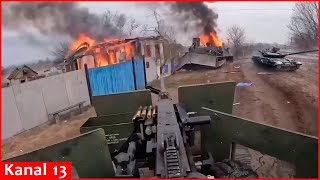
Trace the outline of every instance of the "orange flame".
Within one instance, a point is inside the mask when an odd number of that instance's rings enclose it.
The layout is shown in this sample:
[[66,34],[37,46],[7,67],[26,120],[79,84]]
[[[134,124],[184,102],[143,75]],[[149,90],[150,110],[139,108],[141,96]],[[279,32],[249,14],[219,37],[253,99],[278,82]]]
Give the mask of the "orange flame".
[[[71,45],[69,49],[69,52],[73,52],[77,50],[79,46],[86,42],[89,46],[85,53],[90,54],[91,52],[94,56],[94,59],[96,67],[106,66],[112,64],[116,64],[120,62],[118,58],[117,60],[116,53],[126,52],[126,60],[131,60],[134,54],[134,47],[132,43],[126,43],[126,39],[105,39],[101,42],[98,42],[92,38],[91,38],[84,33],[80,33],[78,37]],[[83,66],[79,65],[81,64],[81,59],[79,59],[80,60],[77,60],[79,69]]]
[[116,55],[114,51],[115,50],[110,50],[112,51],[109,51],[110,63],[112,64],[116,64],[120,62],[117,62]]
[[122,39],[104,39],[104,42],[112,44],[117,44],[122,43],[126,40]]
[[74,41],[71,45],[70,49],[71,51],[75,51],[81,44],[85,43],[85,42],[89,44],[90,47],[94,45],[95,44],[95,40],[89,37],[85,34],[84,33],[80,33],[76,41]]
[[104,56],[101,54],[97,54],[95,57],[96,63],[97,61],[97,66],[100,67],[109,65],[108,59]]
[[216,46],[221,47],[223,43],[214,32],[209,33],[211,34],[201,34],[199,38],[200,38],[201,43],[205,46],[208,46],[205,44],[210,43],[211,43],[215,45]]
[[127,59],[131,59],[133,57],[133,53],[134,47],[131,43],[127,44],[125,46],[126,57]]

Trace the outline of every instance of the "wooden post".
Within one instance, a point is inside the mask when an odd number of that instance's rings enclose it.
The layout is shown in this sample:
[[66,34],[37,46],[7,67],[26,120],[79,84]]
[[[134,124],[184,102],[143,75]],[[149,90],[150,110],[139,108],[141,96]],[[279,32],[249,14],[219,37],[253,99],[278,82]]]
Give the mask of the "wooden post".
[[132,56],[132,62],[133,74],[134,88],[136,91],[137,89],[136,78],[135,67],[134,63],[134,59]]
[[59,114],[55,114],[57,115],[54,115],[55,123],[58,124],[60,120],[59,118]]
[[143,64],[144,76],[145,82],[145,86],[147,86],[147,81],[146,72],[146,68],[145,59],[144,55],[142,56],[143,60]]
[[90,81],[89,77],[87,64],[85,62],[84,66],[86,78],[88,90],[90,102],[91,105],[92,99],[92,91],[91,90]]

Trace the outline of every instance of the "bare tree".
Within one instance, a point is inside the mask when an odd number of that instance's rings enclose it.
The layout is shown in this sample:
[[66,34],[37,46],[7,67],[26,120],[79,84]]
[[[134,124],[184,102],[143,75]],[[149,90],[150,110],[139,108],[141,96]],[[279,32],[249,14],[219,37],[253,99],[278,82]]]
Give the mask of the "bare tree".
[[[109,10],[105,10],[107,11],[101,16],[101,20],[102,26],[112,33],[115,34],[119,34],[124,33],[124,29],[123,29],[127,21],[127,17],[123,14],[119,14],[118,12],[113,12]],[[110,27],[115,27],[111,29]]]
[[169,26],[166,25],[164,20],[162,19],[160,14],[159,14],[155,8],[150,10],[154,19],[156,25],[154,26],[143,25],[142,27],[143,27],[141,32],[145,34],[148,32],[153,32],[155,33],[162,38],[170,42],[171,43],[175,42],[175,33],[173,28]]
[[65,42],[61,42],[56,46],[54,48],[51,52],[52,56],[53,56],[55,61],[58,62],[63,62],[63,61],[67,54],[70,46],[70,43],[66,41]]
[[149,25],[148,24],[144,24],[141,29],[140,34],[141,32],[143,36],[146,36],[147,32],[148,34],[149,29]]
[[155,21],[157,25],[155,25],[157,26],[153,28],[156,30],[154,31],[158,33],[158,35],[164,38],[165,37],[165,33],[164,20],[162,20],[160,15],[158,13],[156,9],[154,9],[152,10]]
[[[114,11],[116,12],[107,9],[99,18],[100,18],[101,23],[100,25],[104,28],[108,29],[108,31],[112,33],[114,30],[114,34],[119,34],[119,32],[125,35],[132,36],[134,31],[137,31],[137,29],[141,29],[141,34],[142,32],[144,36],[145,35],[149,32],[155,32],[160,36],[165,37],[169,37],[165,39],[172,39],[173,35],[172,34],[172,30],[168,30],[160,16],[156,10],[156,9],[151,10],[153,16],[157,25],[155,27],[151,27],[147,25],[148,24],[143,25],[139,23],[133,18],[125,15],[125,14]],[[167,35],[166,32],[171,32]],[[110,27],[114,27],[111,30]]]
[[152,32],[158,34],[156,35],[161,36],[161,32],[159,31],[160,27],[159,29],[160,23],[160,19],[159,15],[156,10],[157,9],[152,9],[150,10],[152,13],[151,17],[152,16],[153,16],[156,24],[156,26],[150,26],[147,24],[143,25],[142,28],[141,32],[144,36],[149,33],[151,32],[152,34]]
[[129,36],[131,36],[134,30],[135,30],[140,27],[140,24],[136,22],[137,21],[133,18],[130,18],[129,24],[128,27],[128,32]]
[[123,29],[127,21],[127,17],[123,14],[122,14],[115,16],[114,22],[115,26],[118,30],[123,31]]
[[243,44],[245,40],[245,33],[244,29],[236,25],[233,25],[227,29],[227,33],[228,39],[230,39],[233,46],[234,54],[235,57],[239,56],[240,51],[241,47]]
[[107,10],[102,16],[102,23],[105,28],[107,28],[111,26],[113,27],[117,27],[115,29],[119,34],[119,32],[129,36],[132,36],[134,31],[138,29],[141,25],[135,19],[131,17],[131,18],[127,16],[124,14],[116,12],[113,12],[109,10]]
[[319,45],[318,44],[318,2],[300,2],[296,3],[294,8],[290,23],[288,27],[290,31],[291,38],[291,42],[295,45],[301,48],[308,48]]
[[114,25],[115,20],[118,14],[117,12],[114,13],[109,10],[105,10],[107,11],[102,15],[102,24],[107,27],[107,26]]
[[143,35],[145,35],[149,32],[153,32],[155,33],[163,39],[164,39],[166,44],[164,47],[164,61],[162,62],[160,62],[160,71],[162,72],[163,67],[164,67],[169,60],[172,61],[172,60],[176,55],[176,46],[177,46],[175,37],[175,33],[174,28],[166,25],[164,20],[162,19],[160,14],[158,13],[156,8],[153,9],[150,9],[151,13],[152,12],[151,16],[153,16],[155,22],[155,26],[149,27],[151,26],[145,25],[142,26],[142,31]]

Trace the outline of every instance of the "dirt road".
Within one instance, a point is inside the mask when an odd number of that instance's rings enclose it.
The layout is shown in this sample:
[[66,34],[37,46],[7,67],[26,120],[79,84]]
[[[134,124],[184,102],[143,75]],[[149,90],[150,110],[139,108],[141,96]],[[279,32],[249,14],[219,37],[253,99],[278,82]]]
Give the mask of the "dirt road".
[[[258,68],[252,63],[242,66],[245,79],[246,79],[254,83],[254,88],[252,89],[255,99],[254,103],[248,103],[249,108],[255,110],[252,119],[295,131],[317,136],[317,125],[318,119],[317,117],[318,105],[317,101],[318,97],[318,63],[312,63],[306,62],[300,69],[294,72],[270,72],[270,75],[265,75],[258,74],[262,69]],[[243,115],[242,114],[240,105],[239,108],[235,106],[235,114]]]

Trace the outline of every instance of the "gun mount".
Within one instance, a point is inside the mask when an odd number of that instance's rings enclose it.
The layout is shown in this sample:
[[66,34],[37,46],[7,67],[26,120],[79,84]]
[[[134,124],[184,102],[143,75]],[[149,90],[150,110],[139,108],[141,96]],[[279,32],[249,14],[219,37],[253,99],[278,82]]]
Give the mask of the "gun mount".
[[[194,134],[195,126],[210,125],[211,120],[210,116],[201,116],[189,117],[182,105],[178,104],[174,104],[170,98],[168,93],[158,90],[154,91],[159,98],[156,106],[140,106],[133,117],[133,130],[129,139],[120,147],[120,151],[114,156],[116,167],[115,177],[137,177],[144,178],[148,177],[169,178],[206,178],[210,176],[220,177],[227,175],[217,171],[217,167],[210,153],[206,153],[207,156],[195,157],[191,148],[197,140]],[[233,173],[245,177],[258,177],[251,169],[243,167],[241,170],[234,170]],[[195,158],[201,164],[196,167]],[[149,177],[144,174],[151,174]]]
[[268,49],[258,52],[262,55],[253,56],[252,59],[256,64],[262,65],[267,67],[271,67],[273,68],[286,70],[293,71],[297,69],[299,69],[302,64],[301,62],[293,60],[294,59],[288,58],[285,56],[300,54],[319,51],[318,50],[314,50],[304,51],[289,53],[282,53],[280,52],[280,48],[277,48],[273,47],[272,49]]

